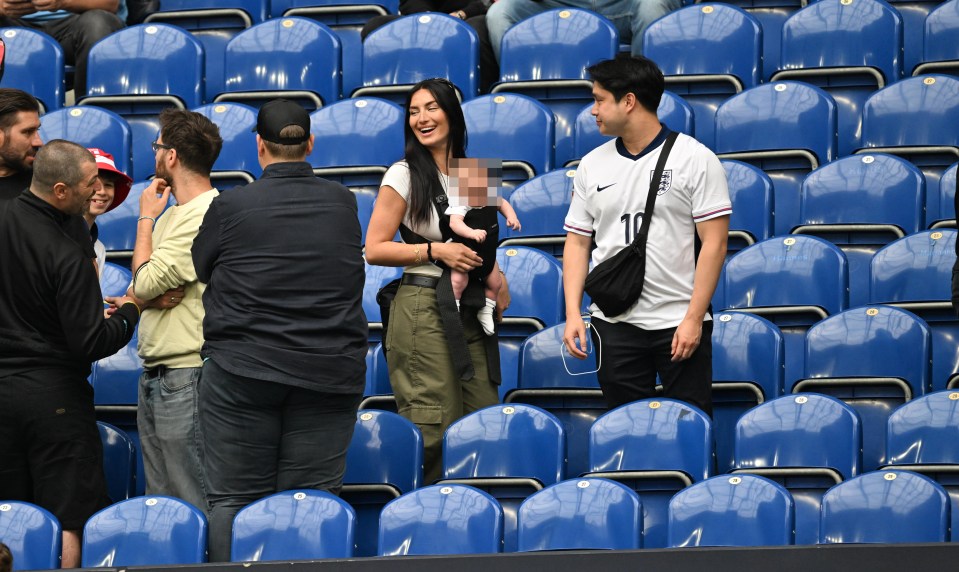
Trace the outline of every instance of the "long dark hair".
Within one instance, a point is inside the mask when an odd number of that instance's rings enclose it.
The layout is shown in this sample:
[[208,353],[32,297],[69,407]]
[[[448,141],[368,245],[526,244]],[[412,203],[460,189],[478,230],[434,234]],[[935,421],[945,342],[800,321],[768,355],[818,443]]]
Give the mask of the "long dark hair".
[[409,206],[411,222],[416,225],[427,224],[431,221],[434,210],[433,202],[435,198],[445,193],[440,177],[440,172],[430,151],[420,143],[410,125],[410,106],[413,95],[421,89],[428,90],[445,114],[449,125],[449,135],[447,141],[446,157],[462,158],[466,156],[467,134],[465,118],[457,97],[455,87],[447,79],[435,78],[421,81],[411,88],[405,101],[406,119],[404,128],[405,140],[405,159],[410,169],[410,199]]

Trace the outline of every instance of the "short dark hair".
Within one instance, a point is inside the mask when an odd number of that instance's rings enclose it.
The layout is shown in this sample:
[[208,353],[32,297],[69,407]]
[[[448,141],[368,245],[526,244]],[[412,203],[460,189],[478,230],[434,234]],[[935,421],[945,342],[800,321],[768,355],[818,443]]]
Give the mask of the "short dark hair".
[[162,111],[159,117],[161,136],[164,144],[176,149],[179,160],[186,169],[205,176],[209,175],[222,148],[223,142],[217,125],[200,113],[172,108],[168,108]]
[[17,112],[25,111],[30,112],[35,112],[39,114],[40,108],[39,102],[30,94],[21,90],[12,88],[0,88],[0,130],[6,131],[14,125]]
[[632,56],[628,54],[619,54],[615,59],[605,60],[587,68],[590,78],[612,93],[617,103],[628,93],[633,93],[640,105],[648,111],[656,115],[665,87],[664,76],[655,62],[642,56]]
[[58,183],[64,183],[71,186],[78,184],[83,178],[81,167],[86,162],[96,163],[93,155],[84,147],[75,143],[61,139],[55,139],[40,147],[36,155],[33,168],[33,181],[31,188],[46,194],[52,192],[54,185]]
[[[286,161],[301,161],[306,157],[309,144],[309,139],[296,144],[286,144],[276,143],[261,139],[272,157]],[[283,138],[295,139],[310,135],[300,126],[291,124],[281,129],[278,135]]]

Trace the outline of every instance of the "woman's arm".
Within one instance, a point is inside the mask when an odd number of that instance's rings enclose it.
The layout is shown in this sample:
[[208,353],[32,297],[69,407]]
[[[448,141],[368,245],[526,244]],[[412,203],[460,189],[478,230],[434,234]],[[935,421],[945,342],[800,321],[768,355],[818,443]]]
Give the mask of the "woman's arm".
[[[405,266],[427,262],[427,245],[422,245],[399,243],[393,241],[406,212],[407,203],[391,186],[381,186],[367,232],[366,247],[366,258],[369,264],[385,266]],[[466,272],[481,265],[483,260],[473,251],[462,244],[435,242],[430,247],[434,259],[442,261],[451,269]]]

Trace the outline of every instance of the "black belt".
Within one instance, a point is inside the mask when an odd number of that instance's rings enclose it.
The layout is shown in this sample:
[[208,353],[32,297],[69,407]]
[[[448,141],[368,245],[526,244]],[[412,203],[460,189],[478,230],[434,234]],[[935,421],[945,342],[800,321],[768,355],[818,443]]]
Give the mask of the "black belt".
[[401,282],[402,285],[409,285],[434,289],[439,281],[439,278],[430,276],[415,274],[403,274]]

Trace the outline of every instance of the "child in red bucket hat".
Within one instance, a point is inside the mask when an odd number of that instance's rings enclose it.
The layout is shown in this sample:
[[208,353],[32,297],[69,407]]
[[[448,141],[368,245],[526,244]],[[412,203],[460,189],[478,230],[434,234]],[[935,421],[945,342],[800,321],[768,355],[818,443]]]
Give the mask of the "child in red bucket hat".
[[94,242],[94,247],[97,257],[97,264],[98,272],[102,270],[105,260],[105,246],[97,238],[98,232],[95,222],[96,218],[118,206],[124,201],[129,193],[132,183],[132,179],[124,173],[117,169],[113,156],[101,149],[95,148],[89,148],[95,159],[98,167],[101,187],[91,198],[84,216],[91,230],[91,237]]

